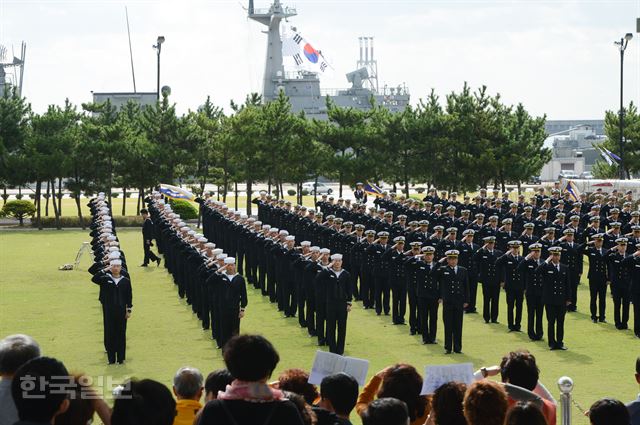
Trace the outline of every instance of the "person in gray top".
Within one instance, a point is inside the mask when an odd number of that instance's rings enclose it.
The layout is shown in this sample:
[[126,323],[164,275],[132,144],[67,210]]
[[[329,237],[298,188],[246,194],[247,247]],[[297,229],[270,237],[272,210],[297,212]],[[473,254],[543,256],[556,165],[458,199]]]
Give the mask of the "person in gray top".
[[0,425],[10,425],[18,421],[18,413],[11,392],[11,383],[14,375],[18,368],[28,361],[41,355],[39,344],[28,335],[18,334],[5,337],[0,343]]

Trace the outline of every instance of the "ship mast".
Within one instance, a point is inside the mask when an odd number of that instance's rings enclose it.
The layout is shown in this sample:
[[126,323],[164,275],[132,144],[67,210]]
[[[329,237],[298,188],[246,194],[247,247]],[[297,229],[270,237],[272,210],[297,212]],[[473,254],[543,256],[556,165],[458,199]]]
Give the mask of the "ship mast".
[[280,34],[280,24],[283,19],[297,15],[295,8],[285,7],[280,3],[280,0],[274,0],[269,9],[254,9],[253,0],[249,0],[248,17],[253,20],[265,25],[268,29],[266,32],[268,37],[267,44],[267,53],[263,83],[263,101],[268,101],[277,97],[280,83],[284,77],[284,69],[282,51],[282,42]]

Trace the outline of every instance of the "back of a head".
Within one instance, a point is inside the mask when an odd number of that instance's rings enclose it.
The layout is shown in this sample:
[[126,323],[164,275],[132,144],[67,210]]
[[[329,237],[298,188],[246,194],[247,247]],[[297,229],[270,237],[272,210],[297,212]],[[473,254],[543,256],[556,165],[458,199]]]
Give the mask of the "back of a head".
[[628,425],[630,422],[629,412],[624,404],[618,400],[610,398],[605,398],[595,402],[589,409],[589,417],[592,425]]
[[327,376],[322,381],[320,387],[321,397],[330,401],[336,414],[344,416],[348,416],[355,406],[359,393],[359,389],[357,381],[351,376],[343,372]]
[[500,366],[502,381],[533,391],[537,385],[539,377],[539,370],[537,366],[535,357],[529,352],[524,350],[509,353],[503,357]]
[[287,391],[283,391],[284,397],[293,403],[297,409],[300,416],[304,425],[312,425],[317,423],[317,418],[315,414],[312,409],[311,405],[307,404],[303,396],[293,392]]
[[21,334],[14,334],[6,337],[0,341],[0,375],[13,375],[18,369],[21,366],[30,360],[41,356],[39,344],[34,339],[27,335]]
[[73,394],[70,398],[69,408],[62,414],[55,417],[55,423],[65,425],[85,425],[92,420],[95,412],[92,395],[90,384],[91,379],[82,375],[75,375],[73,379],[74,384],[71,390]]
[[207,377],[204,384],[205,388],[205,394],[214,398],[217,398],[218,391],[224,391],[227,385],[230,385],[234,378],[231,374],[227,369],[220,369],[210,373]]
[[269,377],[279,362],[279,355],[271,343],[265,338],[259,335],[240,335],[233,338],[226,343],[223,352],[224,361],[229,371],[235,379],[248,382],[259,381]]
[[116,398],[113,407],[113,411],[111,421],[111,425],[172,425],[176,414],[176,403],[171,393],[167,387],[157,381],[146,379],[138,381],[130,381],[124,384],[124,388]]
[[301,369],[294,368],[292,369],[288,369],[282,372],[278,378],[279,388],[281,390],[289,391],[297,394],[303,397],[306,403],[313,404],[318,395],[317,389],[315,385],[308,383],[309,375],[307,372]]
[[473,383],[468,389],[463,402],[464,414],[469,425],[502,425],[504,421],[508,405],[507,396],[505,391],[500,384],[494,382],[489,380],[482,380]]
[[181,367],[176,373],[173,380],[173,383],[176,395],[184,399],[199,399],[201,394],[200,391],[203,387],[203,375],[198,369],[190,367]]
[[403,401],[407,406],[411,421],[413,421],[424,414],[426,402],[425,398],[421,394],[423,380],[421,376],[413,366],[406,364],[396,364],[385,373],[382,384],[377,395],[378,398],[392,397]]
[[434,393],[431,403],[432,411],[435,417],[435,423],[438,425],[466,425],[466,420],[463,411],[463,401],[467,387],[464,383],[456,382],[448,382],[439,387]]
[[518,402],[509,409],[505,422],[505,425],[547,425],[547,422],[541,410],[534,404],[530,402],[525,403],[521,402]]
[[61,387],[67,389],[64,385],[68,385],[69,379],[69,373],[63,364],[54,358],[44,357],[39,357],[28,361],[17,370],[13,378],[11,390],[13,399],[20,419],[25,421],[44,422],[49,422],[60,409],[70,394],[56,390]]
[[364,425],[408,425],[410,422],[407,406],[404,402],[394,398],[389,397],[385,398],[379,398],[370,403],[365,410],[361,413],[362,423]]

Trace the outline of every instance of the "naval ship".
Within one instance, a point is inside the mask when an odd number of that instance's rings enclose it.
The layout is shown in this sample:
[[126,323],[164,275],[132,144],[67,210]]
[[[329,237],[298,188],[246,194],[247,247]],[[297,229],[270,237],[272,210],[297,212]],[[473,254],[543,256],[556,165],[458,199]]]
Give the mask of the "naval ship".
[[[337,106],[366,110],[371,109],[372,99],[375,103],[393,112],[399,112],[405,109],[411,99],[406,85],[378,87],[377,62],[374,56],[373,37],[360,37],[360,56],[357,62],[357,69],[345,75],[351,87],[344,89],[322,90],[319,75],[324,70],[323,55],[306,42],[294,31],[289,39],[281,32],[283,21],[297,15],[296,8],[282,5],[280,0],[274,0],[268,9],[255,9],[253,0],[249,0],[248,17],[266,26],[267,42],[267,51],[263,83],[263,101],[268,102],[278,97],[280,90],[290,99],[293,113],[303,111],[308,119],[327,119],[326,96]],[[308,69],[285,70],[284,55],[293,55],[296,64],[300,64],[304,61],[318,65],[318,73]],[[283,44],[283,39],[295,48],[297,43],[301,45],[300,55]]]

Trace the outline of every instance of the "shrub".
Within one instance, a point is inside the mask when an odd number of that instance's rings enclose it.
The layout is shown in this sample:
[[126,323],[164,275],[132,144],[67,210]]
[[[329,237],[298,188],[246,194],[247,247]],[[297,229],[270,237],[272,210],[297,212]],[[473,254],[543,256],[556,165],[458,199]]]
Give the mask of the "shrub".
[[110,195],[114,198],[118,198],[120,195],[120,193],[116,192],[115,192]]
[[21,194],[16,194],[16,198],[17,200],[21,200],[23,197],[23,195]]
[[170,199],[169,202],[172,208],[173,212],[180,215],[181,219],[185,220],[194,219],[198,219],[198,211],[191,202],[184,200],[175,199]]
[[28,195],[30,199],[35,200],[36,197],[35,194],[30,194]]
[[[141,216],[131,216],[117,217],[117,216],[113,218],[116,226],[116,228],[133,227],[138,227],[142,226],[143,221]],[[77,228],[82,227],[79,217],[75,216],[73,217],[60,217],[60,227],[65,228]],[[42,228],[56,228],[56,224],[55,217],[41,217]],[[90,217],[83,217],[85,226],[90,223]],[[37,228],[38,226],[36,219],[32,219],[31,226]]]
[[287,192],[289,196],[293,196],[296,195],[296,191],[292,189],[288,189],[290,190],[287,190]]
[[194,195],[201,196],[203,192],[200,186],[192,186],[188,188],[190,189],[190,190]]
[[132,198],[133,193],[134,193],[133,191],[129,191],[128,193],[127,191],[126,197],[128,198]]
[[274,195],[277,199],[279,196],[279,191],[276,189],[272,191],[273,197]]
[[35,205],[30,201],[24,200],[16,200],[14,201],[10,201],[5,203],[3,207],[3,211],[5,215],[14,217],[19,220],[20,226],[23,226],[23,221],[25,217],[33,216],[36,212]]
[[303,189],[301,192],[301,193],[303,196],[307,196],[309,195],[309,191],[307,189]]
[[416,192],[420,194],[421,194],[425,192],[425,188],[423,187],[419,187],[415,188]]

